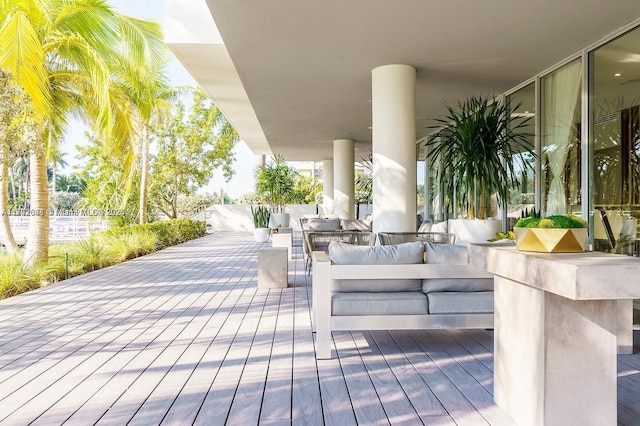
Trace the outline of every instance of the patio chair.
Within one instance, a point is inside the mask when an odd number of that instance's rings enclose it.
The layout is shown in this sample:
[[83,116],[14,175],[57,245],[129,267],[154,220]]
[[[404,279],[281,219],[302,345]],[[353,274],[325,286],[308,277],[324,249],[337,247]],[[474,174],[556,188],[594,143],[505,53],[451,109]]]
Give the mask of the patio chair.
[[385,232],[383,233],[379,233],[379,237],[381,245],[392,245],[410,242],[418,241],[442,244],[455,244],[455,234],[438,232]]

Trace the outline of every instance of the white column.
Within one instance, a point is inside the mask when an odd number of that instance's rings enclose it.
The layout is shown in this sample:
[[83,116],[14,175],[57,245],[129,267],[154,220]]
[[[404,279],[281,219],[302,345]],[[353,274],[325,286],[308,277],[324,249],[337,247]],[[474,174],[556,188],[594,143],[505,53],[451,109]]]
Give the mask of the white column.
[[349,139],[334,140],[334,212],[336,217],[343,219],[353,219],[355,214],[354,201],[355,203],[354,184],[354,141]]
[[373,167],[373,232],[410,232],[416,230],[416,196],[417,168],[416,163],[415,90],[416,70],[411,66],[399,64],[376,67],[372,72],[372,118],[373,130],[372,137]]
[[323,215],[334,215],[334,167],[333,160],[323,160]]

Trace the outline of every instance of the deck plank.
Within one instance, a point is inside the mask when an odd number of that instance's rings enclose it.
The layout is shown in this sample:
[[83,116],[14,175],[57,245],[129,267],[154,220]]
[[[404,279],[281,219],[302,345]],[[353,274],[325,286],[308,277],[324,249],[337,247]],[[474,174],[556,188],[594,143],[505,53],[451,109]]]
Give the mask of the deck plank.
[[[333,359],[316,361],[310,317],[311,279],[305,273],[300,243],[296,241],[293,260],[289,262],[289,289],[257,290],[257,250],[265,245],[252,242],[249,234],[219,233],[0,302],[0,416],[2,425],[115,424],[229,424],[292,425],[418,424],[441,425],[509,424],[504,413],[492,403],[493,332],[489,330],[335,332],[333,336],[335,350]],[[618,424],[640,425],[640,329],[634,332],[635,354],[618,356]]]

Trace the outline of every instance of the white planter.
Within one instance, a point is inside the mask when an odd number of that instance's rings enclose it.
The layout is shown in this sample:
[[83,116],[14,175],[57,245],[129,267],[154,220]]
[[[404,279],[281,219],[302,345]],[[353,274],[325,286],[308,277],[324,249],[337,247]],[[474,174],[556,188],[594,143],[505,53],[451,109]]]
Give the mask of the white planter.
[[275,228],[282,227],[286,228],[289,227],[290,220],[290,216],[289,213],[271,213],[269,226],[273,229]]
[[255,228],[253,232],[253,236],[255,241],[259,243],[264,243],[268,241],[270,237],[270,228]]
[[456,235],[456,245],[466,245],[469,243],[487,243],[489,239],[495,238],[497,232],[501,232],[501,220],[490,219],[486,220],[481,220],[477,219],[473,220],[467,219],[450,219],[448,222],[448,232]]

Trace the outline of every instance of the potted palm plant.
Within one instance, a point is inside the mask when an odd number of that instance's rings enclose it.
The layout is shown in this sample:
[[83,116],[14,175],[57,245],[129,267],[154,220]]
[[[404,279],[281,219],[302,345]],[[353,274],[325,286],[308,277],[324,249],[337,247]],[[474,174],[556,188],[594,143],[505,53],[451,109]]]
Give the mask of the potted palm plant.
[[264,200],[270,207],[271,216],[270,227],[273,228],[289,226],[289,214],[285,212],[286,205],[291,202],[294,195],[294,188],[297,171],[286,163],[282,155],[275,155],[272,159],[256,168],[256,182],[255,184],[256,194]]
[[506,206],[508,188],[516,185],[516,164],[528,165],[524,155],[535,155],[528,134],[522,130],[529,119],[511,115],[509,105],[498,101],[494,98],[471,97],[455,107],[447,106],[448,114],[437,120],[437,129],[428,140],[430,151],[428,155],[432,166],[437,168],[438,176],[445,190],[445,196],[460,212],[460,220],[449,220],[449,232],[455,233],[459,239],[469,242],[485,241],[501,230],[501,220],[486,220],[495,215],[493,205],[500,207]]
[[263,243],[268,241],[270,236],[270,230],[269,226],[270,214],[268,209],[264,206],[260,206],[254,209],[251,205],[251,210],[253,218],[254,226],[255,228],[253,232],[254,240],[257,242]]

